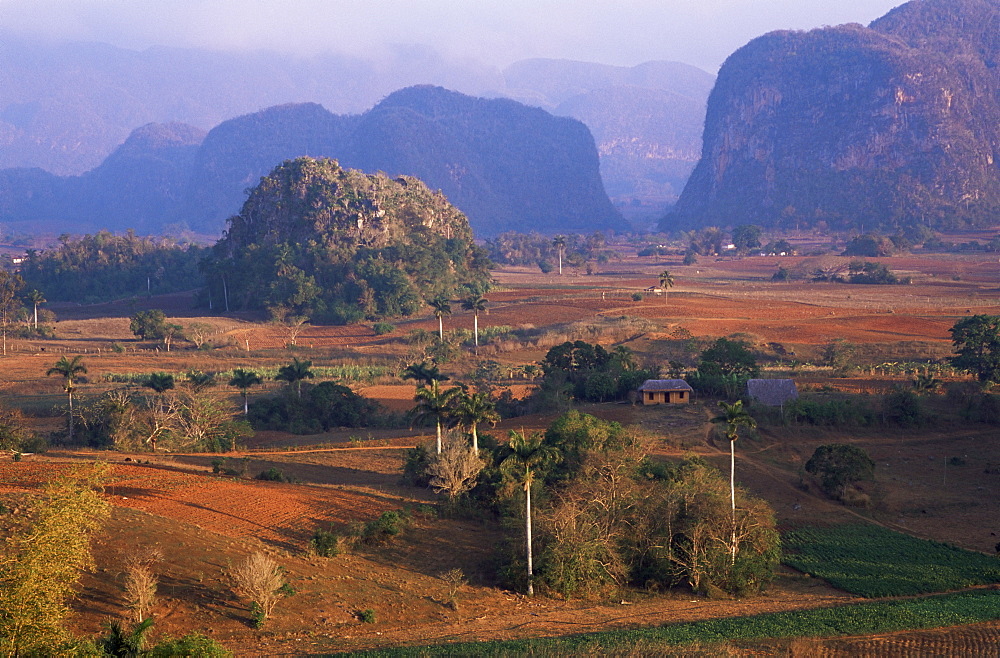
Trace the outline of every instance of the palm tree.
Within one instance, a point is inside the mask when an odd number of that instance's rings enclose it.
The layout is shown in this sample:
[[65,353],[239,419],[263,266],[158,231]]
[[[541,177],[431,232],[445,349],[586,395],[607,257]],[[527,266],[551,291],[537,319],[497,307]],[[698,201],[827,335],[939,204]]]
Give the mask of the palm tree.
[[404,369],[401,376],[403,380],[411,379],[416,381],[419,388],[429,384],[433,381],[446,381],[450,379],[448,376],[442,374],[436,364],[429,364],[426,360],[418,364],[411,364]]
[[258,373],[250,370],[241,369],[233,370],[233,376],[229,382],[229,385],[240,389],[244,402],[244,411],[246,417],[248,414],[248,389],[253,386],[262,384],[262,380]]
[[160,372],[158,373],[153,373],[143,382],[143,386],[151,389],[158,394],[162,395],[165,391],[173,389],[175,386],[174,376],[169,374]]
[[564,250],[565,250],[566,240],[565,236],[561,235],[556,235],[553,240],[553,245],[556,247],[558,255],[558,266],[559,274],[562,275],[562,261]]
[[82,356],[76,355],[71,360],[64,356],[59,359],[52,368],[46,372],[47,377],[56,373],[65,379],[64,388],[68,395],[69,412],[68,431],[69,442],[72,442],[74,425],[73,420],[73,393],[75,389],[76,376],[87,373],[87,369],[82,360]]
[[478,454],[478,434],[477,427],[479,423],[490,422],[493,426],[502,419],[496,411],[494,402],[484,392],[470,393],[463,391],[457,400],[454,411],[454,416],[458,423],[468,428],[472,436],[472,450]]
[[461,302],[463,310],[470,310],[474,312],[474,332],[475,350],[477,355],[479,346],[478,337],[478,315],[480,311],[485,311],[488,300],[479,294],[473,294]]
[[735,443],[738,438],[738,430],[740,426],[754,429],[757,425],[755,420],[743,407],[743,401],[740,400],[730,404],[720,400],[719,405],[723,410],[722,414],[712,419],[712,423],[726,423],[726,437],[730,440],[731,464],[731,475],[730,480],[732,512],[732,539],[731,543],[732,561],[735,564],[736,550],[736,514],[735,491],[735,453],[734,449]]
[[509,446],[511,453],[500,463],[500,470],[506,476],[522,484],[526,495],[526,543],[528,590],[528,595],[533,595],[532,530],[531,495],[531,487],[539,471],[551,463],[558,461],[562,456],[555,447],[544,444],[542,436],[537,434],[527,437],[521,432],[511,431]]
[[38,305],[44,303],[47,301],[42,293],[37,290],[32,290],[27,295],[27,300],[33,304],[33,327],[36,331],[38,327]]
[[418,388],[414,397],[416,405],[410,412],[416,422],[429,418],[434,418],[436,425],[437,447],[437,455],[442,452],[442,423],[450,417],[453,410],[455,397],[462,390],[456,387],[442,391],[437,380],[432,380],[430,386]]
[[439,338],[442,343],[443,341],[443,316],[450,316],[452,312],[449,300],[442,297],[438,297],[428,302],[429,304],[434,310],[433,314],[439,320]]
[[668,290],[674,286],[675,282],[668,270],[665,270],[659,274],[659,280],[660,286],[664,293],[665,306],[667,304]]
[[313,378],[315,376],[311,369],[311,360],[300,361],[297,357],[293,357],[293,363],[281,367],[275,377],[276,380],[288,382],[289,386],[295,385],[298,397],[301,398],[301,380]]
[[187,382],[189,383],[195,392],[199,392],[216,384],[216,374],[209,372],[209,373],[198,371],[189,371],[186,375]]

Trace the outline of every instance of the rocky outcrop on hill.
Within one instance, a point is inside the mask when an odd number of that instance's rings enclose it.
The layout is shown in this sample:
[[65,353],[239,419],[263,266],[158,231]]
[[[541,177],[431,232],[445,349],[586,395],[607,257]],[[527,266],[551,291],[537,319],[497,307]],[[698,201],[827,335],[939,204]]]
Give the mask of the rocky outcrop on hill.
[[921,224],[940,227],[995,221],[1000,202],[1000,2],[996,0],[913,0],[867,26],[848,25],[805,32],[775,32],[754,40],[733,54],[723,66],[709,100],[702,156],[676,207],[660,224],[665,230],[686,225],[807,225],[822,221],[834,227],[899,228]]

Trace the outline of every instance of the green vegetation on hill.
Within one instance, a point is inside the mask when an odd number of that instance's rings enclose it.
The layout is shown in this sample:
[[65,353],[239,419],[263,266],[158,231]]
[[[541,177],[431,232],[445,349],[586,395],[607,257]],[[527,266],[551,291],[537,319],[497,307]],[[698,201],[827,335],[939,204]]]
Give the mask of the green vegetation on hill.
[[473,244],[471,231],[463,214],[421,182],[408,176],[395,179],[341,168],[336,161],[302,158],[281,164],[252,191],[240,214],[231,218],[226,236],[217,244],[205,268],[212,299],[226,303],[230,309],[270,310],[276,315],[292,313],[319,322],[349,322],[361,319],[411,315],[420,309],[426,300],[451,297],[461,290],[483,293],[489,284],[488,261],[484,252]]

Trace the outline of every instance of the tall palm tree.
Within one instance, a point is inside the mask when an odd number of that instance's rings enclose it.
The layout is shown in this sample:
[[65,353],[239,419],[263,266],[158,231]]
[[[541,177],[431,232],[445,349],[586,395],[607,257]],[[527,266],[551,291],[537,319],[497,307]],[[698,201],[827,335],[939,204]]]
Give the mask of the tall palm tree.
[[443,316],[450,316],[452,312],[449,300],[442,297],[438,297],[428,302],[429,304],[434,310],[433,314],[439,320],[439,338],[442,343],[443,341]]
[[404,369],[401,376],[403,380],[411,379],[416,381],[419,388],[429,384],[434,381],[446,381],[450,379],[448,376],[442,374],[436,364],[430,364],[425,360],[418,364],[411,364]]
[[542,435],[525,436],[523,432],[511,431],[509,446],[511,453],[500,463],[500,470],[506,476],[522,484],[526,497],[526,551],[527,559],[528,595],[533,595],[532,513],[531,508],[531,489],[538,472],[550,464],[559,461],[561,455],[555,447],[544,444]]
[[438,380],[432,380],[429,386],[418,388],[414,397],[416,405],[411,411],[414,420],[419,421],[432,417],[436,422],[437,454],[442,452],[442,423],[450,418],[453,411],[454,401],[461,389],[456,387],[441,391]]
[[660,286],[664,293],[664,303],[667,304],[668,290],[675,285],[674,279],[668,270],[665,270],[659,274],[659,280]]
[[478,337],[478,315],[480,311],[485,311],[488,300],[479,294],[473,294],[461,302],[463,310],[470,310],[474,312],[474,331],[475,351],[477,355],[479,346]]
[[485,392],[470,393],[463,391],[458,397],[455,405],[454,416],[458,423],[468,428],[472,436],[472,450],[478,454],[478,435],[477,426],[481,423],[488,422],[494,425],[502,419],[496,411],[494,403]]
[[556,247],[558,255],[558,270],[560,275],[562,275],[562,261],[566,243],[566,237],[562,235],[556,235],[553,240],[553,245]]
[[719,406],[724,410],[722,414],[712,419],[712,423],[726,423],[726,436],[730,442],[731,462],[731,475],[730,479],[732,516],[732,529],[731,552],[732,562],[735,563],[736,551],[736,514],[735,491],[735,443],[738,438],[739,427],[745,427],[753,430],[757,425],[755,419],[743,408],[743,401],[740,400],[728,405],[725,401],[720,401]]
[[297,357],[293,357],[293,363],[281,367],[275,377],[276,380],[288,382],[289,386],[295,386],[296,388],[298,397],[301,398],[301,384],[303,379],[310,379],[315,376],[311,369],[312,364],[311,360],[306,360],[300,361]]
[[82,356],[76,355],[71,360],[64,356],[59,359],[52,368],[46,372],[46,377],[55,374],[64,377],[64,389],[67,393],[68,397],[69,410],[68,433],[69,441],[72,442],[74,426],[73,417],[73,393],[75,389],[75,381],[78,375],[87,374],[87,369],[82,360]]
[[244,415],[248,416],[248,389],[253,386],[262,384],[262,379],[256,372],[240,368],[233,371],[233,376],[229,382],[229,385],[240,389],[244,402]]
[[47,301],[42,293],[37,290],[31,290],[26,296],[28,301],[33,304],[33,327],[36,331],[38,327],[38,306]]

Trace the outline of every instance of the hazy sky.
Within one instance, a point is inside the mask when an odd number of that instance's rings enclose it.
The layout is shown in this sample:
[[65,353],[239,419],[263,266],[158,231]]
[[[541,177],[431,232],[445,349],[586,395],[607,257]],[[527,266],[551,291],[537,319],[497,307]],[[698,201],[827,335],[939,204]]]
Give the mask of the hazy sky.
[[136,49],[157,45],[222,49],[271,49],[306,54],[329,51],[374,57],[387,44],[427,43],[447,55],[459,55],[502,66],[526,57],[553,57],[625,65],[656,59],[687,62],[714,72],[731,52],[754,37],[775,29],[804,29],[850,22],[870,23],[903,0],[0,0],[0,29],[53,38],[103,42]]

